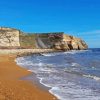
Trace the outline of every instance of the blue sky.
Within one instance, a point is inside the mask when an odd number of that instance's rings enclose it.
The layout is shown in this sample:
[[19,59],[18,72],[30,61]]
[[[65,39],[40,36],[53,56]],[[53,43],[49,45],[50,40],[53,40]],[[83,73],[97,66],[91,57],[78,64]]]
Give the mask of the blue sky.
[[63,32],[80,37],[81,38],[82,38],[88,43],[89,47],[100,47],[100,0],[1,0],[0,3],[0,26],[3,26],[17,28],[23,30],[21,31],[30,32]]

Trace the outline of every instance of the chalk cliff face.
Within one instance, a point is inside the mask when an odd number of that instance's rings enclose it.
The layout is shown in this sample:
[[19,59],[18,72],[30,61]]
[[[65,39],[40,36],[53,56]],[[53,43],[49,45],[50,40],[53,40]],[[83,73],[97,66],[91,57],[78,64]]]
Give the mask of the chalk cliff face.
[[41,49],[49,49],[64,50],[83,50],[88,48],[87,44],[81,39],[76,37],[65,34],[63,32],[49,33],[34,34],[32,33],[28,34],[20,31],[20,30],[10,28],[0,27],[0,48],[17,48],[32,49],[38,48]]
[[20,46],[19,39],[19,30],[8,28],[6,28],[0,27],[0,47],[2,48],[15,47],[19,47]]

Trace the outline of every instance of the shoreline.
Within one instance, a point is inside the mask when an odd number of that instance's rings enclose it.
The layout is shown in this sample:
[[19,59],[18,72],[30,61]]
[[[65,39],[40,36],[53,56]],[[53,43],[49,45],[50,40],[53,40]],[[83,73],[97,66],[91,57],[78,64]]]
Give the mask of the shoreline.
[[[47,85],[42,82],[42,78],[38,78],[36,73],[33,71],[29,70],[26,68],[25,69],[30,72],[31,72],[31,74],[27,76],[20,78],[23,80],[28,80],[32,83],[35,84],[41,89],[48,92],[55,97],[57,98],[52,100],[61,100],[62,98],[58,95],[52,92],[52,90],[56,87],[52,87]],[[37,54],[33,53],[28,55],[27,54],[25,55],[21,54],[23,55],[17,56],[17,57],[15,61],[16,61],[17,65],[23,68],[25,67],[23,67],[21,65],[17,63],[17,58],[29,56],[33,55],[38,56],[43,55],[41,54],[35,53]],[[64,52],[62,51],[59,51],[55,52],[49,52],[51,53],[55,53]],[[45,54],[45,52],[42,53]],[[34,77],[34,78],[33,79],[33,77]]]
[[[31,82],[32,84],[36,84],[39,88],[45,91],[49,92],[49,91],[51,88],[52,87],[48,87],[44,85],[40,82],[40,80],[34,72],[30,71],[32,73],[30,75],[19,78],[22,80],[25,80]],[[21,66],[20,65],[20,67],[21,67]]]
[[[52,91],[53,87],[48,86],[42,82],[42,79],[37,77],[37,74],[34,72],[25,68],[25,69],[30,72],[32,73],[28,75],[20,78],[22,80],[27,80],[33,84],[34,85],[35,83],[37,87],[38,86],[41,90],[48,92],[55,97],[57,98],[54,99],[53,97],[53,100],[60,100],[61,99],[59,95],[54,94]],[[33,53],[28,55],[26,54],[27,55],[23,55],[17,56],[16,61],[15,59],[16,64],[22,68],[23,68],[21,65],[17,63],[17,58],[29,56],[34,55],[39,56],[42,54],[36,54],[38,53],[34,54]],[[57,53],[55,52],[49,52],[52,53]]]
[[31,72],[26,70],[26,69],[19,67],[21,66],[16,65],[16,62],[14,61],[16,57],[16,55],[10,54],[6,55],[8,54],[3,55],[5,54],[0,54],[0,100],[57,100],[57,98],[53,95],[39,87],[37,84],[34,84],[27,80],[21,80],[22,77],[28,77],[26,76],[31,75]]
[[[32,54],[35,55],[42,55],[42,53],[48,53],[61,52],[63,51],[59,51],[48,49],[10,49],[12,50],[4,49],[5,50],[0,49],[0,100],[57,100],[60,98],[54,94],[50,91],[49,90],[51,88],[49,88],[39,82],[37,83],[39,84],[34,84],[30,81],[28,80],[24,80],[21,78],[26,77],[32,74],[33,73],[27,70],[28,69],[23,68],[20,66],[16,64],[15,59],[19,57],[28,56]],[[42,89],[40,85],[40,83],[43,87]],[[48,89],[48,90],[47,92],[47,87]],[[37,93],[34,93],[35,92]]]

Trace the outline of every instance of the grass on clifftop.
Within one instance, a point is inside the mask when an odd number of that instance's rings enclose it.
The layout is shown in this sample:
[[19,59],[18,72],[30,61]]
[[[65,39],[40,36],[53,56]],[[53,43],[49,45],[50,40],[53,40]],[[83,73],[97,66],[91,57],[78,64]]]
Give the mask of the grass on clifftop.
[[19,37],[20,41],[21,48],[30,48],[28,49],[36,48],[35,43],[35,34],[20,34],[20,39]]

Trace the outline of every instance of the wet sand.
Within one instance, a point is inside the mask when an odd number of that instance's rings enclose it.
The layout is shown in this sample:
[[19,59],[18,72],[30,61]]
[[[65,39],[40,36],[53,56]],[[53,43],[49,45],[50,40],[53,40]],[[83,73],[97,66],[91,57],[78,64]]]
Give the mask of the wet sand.
[[27,76],[31,74],[31,72],[27,71],[28,70],[22,68],[15,64],[17,63],[14,61],[16,57],[17,56],[12,55],[14,56],[10,55],[0,55],[0,100],[57,100],[56,97],[55,97],[47,91],[40,88],[39,87],[38,85],[34,84],[31,82],[27,80],[21,80],[21,78]]

